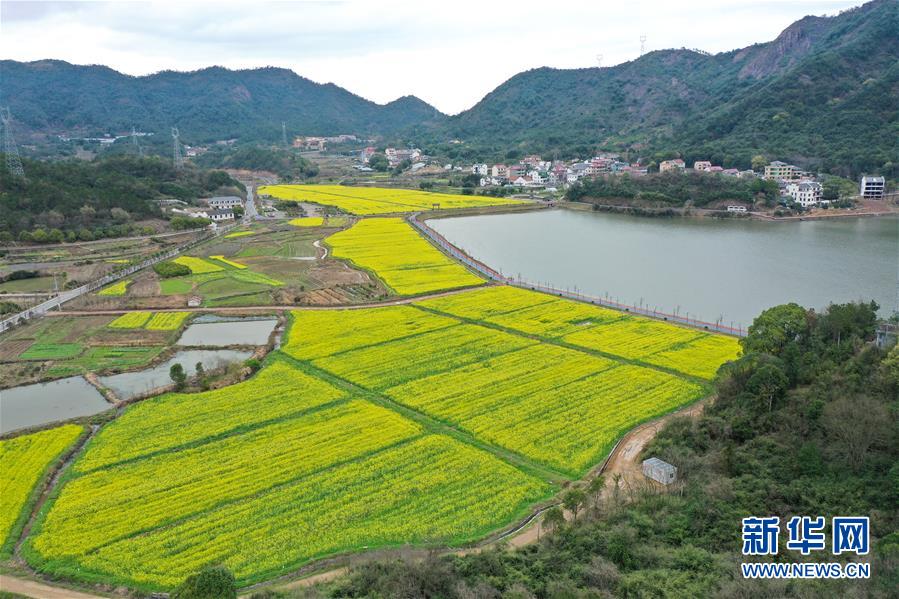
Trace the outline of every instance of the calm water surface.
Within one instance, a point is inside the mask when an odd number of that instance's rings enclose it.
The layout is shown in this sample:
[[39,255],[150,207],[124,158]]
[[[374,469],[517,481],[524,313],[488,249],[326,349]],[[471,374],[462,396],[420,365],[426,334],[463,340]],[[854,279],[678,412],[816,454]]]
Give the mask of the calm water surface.
[[113,406],[104,399],[97,389],[80,376],[76,376],[43,383],[26,385],[0,391],[0,434],[23,428],[95,414],[111,409]]
[[268,343],[269,336],[277,324],[277,319],[271,318],[262,319],[244,318],[231,320],[215,320],[203,321],[198,319],[188,326],[177,341],[177,345],[192,346],[264,345]]
[[806,307],[821,308],[832,302],[876,299],[885,314],[896,308],[899,267],[899,218],[856,218],[792,222],[737,221],[706,219],[653,219],[603,213],[553,210],[536,212],[438,219],[429,220],[431,226],[468,253],[508,275],[596,295],[642,305],[712,321],[720,318],[747,326],[762,309],[792,300]]
[[220,350],[185,350],[177,352],[172,358],[152,368],[144,370],[99,377],[100,382],[106,387],[110,389],[121,399],[126,399],[145,394],[155,389],[171,384],[170,367],[176,363],[180,363],[188,377],[195,375],[197,362],[202,362],[204,369],[209,370],[222,367],[229,363],[245,360],[252,355],[252,351],[244,351],[224,349]]

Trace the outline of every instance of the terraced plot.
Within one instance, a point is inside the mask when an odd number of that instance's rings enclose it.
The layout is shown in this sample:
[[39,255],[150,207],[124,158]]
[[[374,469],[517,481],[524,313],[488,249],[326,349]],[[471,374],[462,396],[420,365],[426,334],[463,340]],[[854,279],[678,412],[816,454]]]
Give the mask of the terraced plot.
[[425,300],[417,304],[426,309],[449,315],[483,322],[541,337],[555,340],[631,360],[675,370],[688,375],[706,379],[712,379],[720,365],[739,356],[739,345],[736,338],[701,331],[583,303],[520,289],[503,286],[487,288],[453,296]]
[[489,453],[426,430],[420,424],[306,374],[281,359],[263,369],[256,377],[239,385],[195,395],[171,395],[137,404],[97,435],[73,467],[69,480],[22,550],[31,563],[44,570],[81,577],[100,576],[144,588],[170,588],[210,561],[227,565],[243,585],[282,573],[316,557],[368,547],[426,542],[455,543],[478,537],[522,514],[526,507],[551,493],[554,487],[504,462]]
[[411,295],[482,284],[483,280],[446,256],[425,240],[409,225],[400,218],[379,218],[362,220],[349,229],[335,234],[327,238],[326,242],[332,249],[335,257],[347,259],[362,268],[373,272],[398,294]]
[[337,207],[346,212],[359,215],[372,215],[431,210],[436,204],[441,209],[466,208],[491,206],[522,205],[521,201],[481,196],[471,196],[435,193],[413,190],[355,187],[335,185],[272,185],[260,187],[258,191],[261,195],[268,195],[283,200],[308,202]]
[[119,281],[108,286],[99,291],[97,295],[104,296],[124,296],[131,281],[127,279]]
[[48,468],[59,458],[60,454],[74,442],[84,430],[80,425],[65,425],[60,427],[0,441],[0,524],[0,555],[8,554],[15,542],[15,535],[24,523],[23,513],[36,486],[44,476]]

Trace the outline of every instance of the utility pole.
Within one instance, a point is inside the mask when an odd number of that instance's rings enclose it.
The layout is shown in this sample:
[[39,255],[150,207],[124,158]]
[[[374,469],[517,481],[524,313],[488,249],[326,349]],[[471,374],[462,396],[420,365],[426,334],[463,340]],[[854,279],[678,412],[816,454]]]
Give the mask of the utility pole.
[[16,143],[11,130],[11,114],[8,106],[0,109],[0,120],[2,123],[4,134],[4,149],[6,157],[7,168],[12,175],[25,178],[24,170]]
[[648,37],[644,34],[643,33],[640,37],[640,56],[642,56],[645,52],[645,43]]
[[171,127],[171,133],[174,142],[173,147],[173,164],[175,169],[179,170],[183,168],[184,162],[179,138],[180,134],[177,127]]

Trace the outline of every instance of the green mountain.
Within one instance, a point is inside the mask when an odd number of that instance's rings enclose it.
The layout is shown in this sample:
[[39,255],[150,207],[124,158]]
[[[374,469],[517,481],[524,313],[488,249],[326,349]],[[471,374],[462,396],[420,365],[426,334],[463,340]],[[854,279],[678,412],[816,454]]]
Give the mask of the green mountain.
[[598,147],[632,151],[632,157],[679,153],[689,161],[704,157],[727,166],[748,167],[752,155],[761,154],[843,174],[855,174],[866,170],[897,171],[897,101],[899,92],[899,23],[896,0],[877,0],[833,17],[807,17],[794,23],[771,42],[713,55],[685,49],[651,52],[633,61],[612,67],[565,70],[542,68],[520,73],[494,90],[474,107],[418,133],[435,142],[460,138],[468,148],[455,151],[500,157],[510,150],[557,156],[584,155]]
[[385,135],[443,116],[440,112],[417,98],[406,96],[385,105],[378,105],[333,84],[318,84],[286,69],[268,68],[234,71],[216,66],[193,72],[166,71],[143,77],[128,76],[103,66],[79,66],[56,60],[46,60],[26,63],[4,60],[0,64],[2,102],[9,105],[17,126],[29,133],[62,133],[87,135],[127,133],[134,125],[138,130],[168,134],[169,127],[178,126],[183,137],[189,144],[234,138],[255,141],[281,140],[281,122],[285,122],[289,134],[322,135],[349,133],[364,135]]

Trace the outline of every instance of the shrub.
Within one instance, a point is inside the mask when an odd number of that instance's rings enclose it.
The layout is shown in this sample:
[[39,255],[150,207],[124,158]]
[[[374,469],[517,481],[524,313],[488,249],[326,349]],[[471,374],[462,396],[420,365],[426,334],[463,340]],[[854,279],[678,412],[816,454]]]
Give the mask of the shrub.
[[172,595],[172,599],[236,599],[237,596],[234,577],[228,569],[222,566],[205,567],[200,573],[189,576]]
[[187,266],[168,261],[158,263],[153,266],[153,270],[160,276],[164,278],[169,278],[188,275],[191,274],[191,270]]

